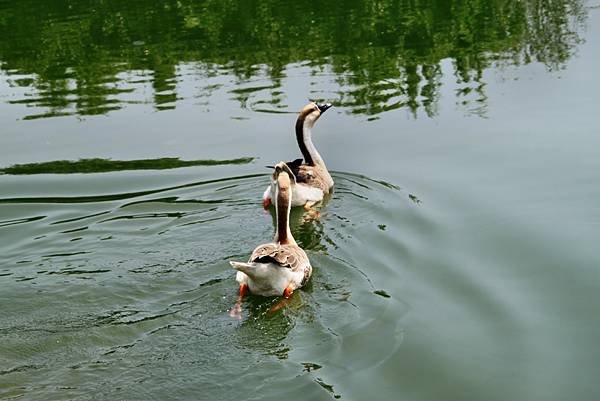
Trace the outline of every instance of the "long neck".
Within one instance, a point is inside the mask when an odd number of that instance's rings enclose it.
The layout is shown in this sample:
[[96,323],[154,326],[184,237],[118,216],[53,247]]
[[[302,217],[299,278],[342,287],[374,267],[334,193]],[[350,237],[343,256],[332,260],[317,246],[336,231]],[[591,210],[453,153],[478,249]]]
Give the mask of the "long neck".
[[283,244],[296,244],[289,227],[289,215],[291,207],[291,193],[290,195],[291,188],[288,188],[285,192],[281,191],[277,187],[277,198],[275,203],[277,223],[274,241]]
[[325,165],[324,161],[312,142],[311,133],[312,124],[307,120],[303,118],[299,118],[296,123],[296,136],[299,148],[307,164],[312,166],[319,165],[324,167]]

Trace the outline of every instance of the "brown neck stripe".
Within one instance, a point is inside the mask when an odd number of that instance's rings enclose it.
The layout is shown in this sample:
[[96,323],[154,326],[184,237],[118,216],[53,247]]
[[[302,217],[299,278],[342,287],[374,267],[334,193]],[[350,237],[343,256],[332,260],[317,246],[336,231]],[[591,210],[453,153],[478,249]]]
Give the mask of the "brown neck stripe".
[[289,215],[288,210],[289,198],[289,194],[283,195],[279,192],[276,202],[277,210],[277,224],[278,242],[282,243],[287,243],[288,239],[287,237],[288,229],[288,221]]

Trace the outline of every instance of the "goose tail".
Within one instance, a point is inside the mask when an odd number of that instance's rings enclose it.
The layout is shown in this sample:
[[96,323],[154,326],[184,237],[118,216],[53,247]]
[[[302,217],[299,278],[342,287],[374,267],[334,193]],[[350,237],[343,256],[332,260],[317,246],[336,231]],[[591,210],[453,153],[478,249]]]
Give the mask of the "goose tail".
[[251,263],[253,262],[246,263],[242,262],[230,261],[230,265],[235,269],[244,273],[250,276],[253,276],[257,269],[261,264],[257,263]]

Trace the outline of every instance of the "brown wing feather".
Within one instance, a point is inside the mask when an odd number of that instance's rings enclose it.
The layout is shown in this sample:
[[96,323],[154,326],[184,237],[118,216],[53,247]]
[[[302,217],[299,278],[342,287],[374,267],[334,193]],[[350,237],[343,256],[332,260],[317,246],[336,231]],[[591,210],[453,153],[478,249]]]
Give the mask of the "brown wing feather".
[[273,262],[278,264],[283,267],[289,268],[293,271],[301,271],[310,266],[307,255],[302,249],[297,246],[286,244],[279,244],[271,243],[267,244],[259,245],[253,252],[250,258],[249,262]]
[[321,189],[325,193],[329,193],[329,188],[321,171],[318,167],[303,164],[298,167],[296,178],[296,181],[307,185]]

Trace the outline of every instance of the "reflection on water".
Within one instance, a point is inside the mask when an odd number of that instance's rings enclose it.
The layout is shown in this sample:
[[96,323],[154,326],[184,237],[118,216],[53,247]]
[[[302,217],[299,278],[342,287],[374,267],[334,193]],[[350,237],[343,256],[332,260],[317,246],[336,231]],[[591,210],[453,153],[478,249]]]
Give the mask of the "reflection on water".
[[[126,2],[0,0],[0,114],[4,168],[14,163],[45,162],[10,167],[0,177],[0,398],[45,399],[98,399],[325,400],[338,396],[345,400],[381,399],[438,400],[449,399],[579,401],[598,399],[598,284],[596,243],[598,235],[597,131],[595,123],[597,43],[590,40],[574,63],[568,58],[578,51],[578,31],[588,11],[575,1],[322,2]],[[262,166],[298,153],[289,128],[294,116],[258,114],[295,112],[300,96],[338,101],[338,112],[358,113],[360,117],[332,115],[322,122],[318,142],[331,167],[387,179],[391,184],[350,173],[334,173],[336,188],[318,220],[305,220],[301,210],[293,212],[291,226],[315,266],[313,278],[283,309],[271,313],[275,300],[250,297],[244,301],[241,322],[227,315],[238,290],[229,260],[246,257],[256,244],[273,237],[272,216],[261,208],[260,197],[269,178]],[[486,89],[498,101],[489,120],[463,119],[451,110],[435,120],[399,121],[397,117],[415,110],[420,117],[452,102],[450,86],[458,88],[455,99],[469,110],[486,109]],[[199,159],[230,159],[243,156],[261,157],[260,163],[174,168]],[[505,64],[542,63],[514,71],[517,81],[485,87]],[[109,114],[81,123],[73,117],[44,120],[44,116]],[[571,68],[560,79],[542,73],[568,64]],[[113,159],[47,162],[92,157]],[[591,24],[589,38],[597,37],[597,25]],[[373,125],[356,121],[381,117]],[[13,122],[26,116],[42,120]],[[598,22],[598,8],[588,14]],[[183,159],[155,159],[169,154]],[[399,107],[405,112],[381,113]]]
[[[212,93],[223,87],[222,76],[234,77],[227,85],[228,93],[244,108],[273,112],[289,110],[281,86],[293,65],[308,68],[312,77],[311,96],[346,106],[351,113],[373,116],[392,109],[405,108],[415,114],[420,109],[430,116],[435,114],[442,75],[441,60],[450,59],[459,88],[456,93],[457,101],[475,112],[480,112],[486,101],[483,72],[493,64],[524,64],[534,61],[546,64],[550,70],[559,68],[573,55],[580,40],[578,32],[586,17],[587,10],[580,0],[536,1],[441,0],[428,2],[390,1],[369,2],[355,1],[316,3],[312,2],[254,1],[245,2],[217,1],[194,2],[189,0],[155,2],[140,0],[132,4],[112,0],[103,2],[49,0],[41,8],[38,3],[30,0],[0,2],[0,68],[5,74],[2,78],[14,89],[6,102],[32,107],[35,111],[24,111],[24,120],[73,114],[82,115],[104,114],[133,103],[151,103],[157,111],[172,109],[182,100],[194,99],[195,104],[210,106]],[[326,90],[327,82],[335,82],[340,89]],[[195,87],[194,93],[185,93],[180,86]]]

